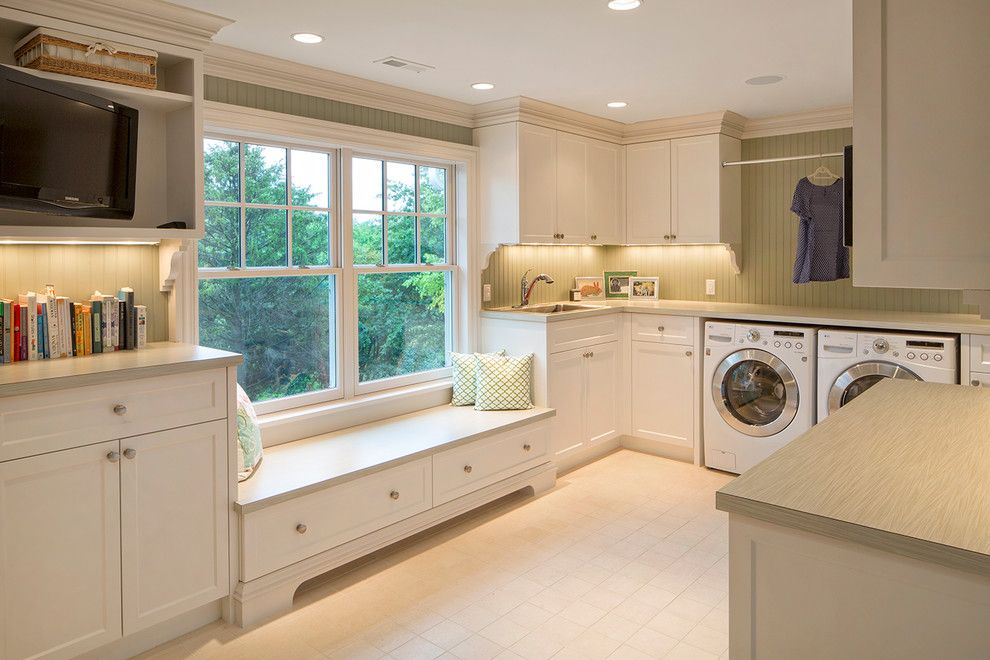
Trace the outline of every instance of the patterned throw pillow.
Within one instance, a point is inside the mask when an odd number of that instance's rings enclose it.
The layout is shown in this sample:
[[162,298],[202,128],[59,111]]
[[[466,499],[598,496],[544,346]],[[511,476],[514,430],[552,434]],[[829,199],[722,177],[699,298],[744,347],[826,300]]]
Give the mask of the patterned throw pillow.
[[250,399],[238,383],[237,388],[237,436],[238,482],[244,481],[252,475],[262,459],[262,444],[261,433],[256,414]]
[[475,406],[475,410],[516,410],[532,408],[531,386],[534,355],[532,353],[520,357],[489,355],[476,355],[477,365],[476,384],[477,388]]
[[[452,405],[457,406],[473,405],[475,401],[476,385],[476,353],[457,353],[451,352],[453,390]],[[495,356],[503,356],[507,353],[504,349],[495,353],[487,354]]]

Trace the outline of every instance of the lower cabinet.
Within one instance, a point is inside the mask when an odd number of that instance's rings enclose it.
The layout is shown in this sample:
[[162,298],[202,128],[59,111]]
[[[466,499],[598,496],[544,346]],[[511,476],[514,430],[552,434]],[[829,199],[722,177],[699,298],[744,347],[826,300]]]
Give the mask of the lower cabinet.
[[227,423],[223,420],[101,443],[0,463],[0,660],[73,657],[228,594]]
[[690,448],[695,446],[696,428],[695,403],[697,388],[697,355],[691,346],[633,341],[631,352],[631,435],[642,438]]
[[548,405],[557,410],[552,425],[552,451],[557,459],[587,447],[595,442],[611,439],[619,434],[619,410],[621,390],[619,342],[615,341],[551,354],[548,359]]

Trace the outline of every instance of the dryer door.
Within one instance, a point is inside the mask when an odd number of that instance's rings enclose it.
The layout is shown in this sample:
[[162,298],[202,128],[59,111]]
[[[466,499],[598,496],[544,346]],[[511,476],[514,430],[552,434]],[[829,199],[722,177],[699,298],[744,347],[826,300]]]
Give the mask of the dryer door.
[[884,361],[866,361],[854,365],[840,374],[834,382],[828,394],[828,412],[832,413],[848,403],[878,382],[886,378],[890,378],[921,381],[921,377],[905,367]]
[[796,379],[785,363],[769,352],[759,349],[745,349],[731,354],[722,361],[714,373],[711,392],[716,408],[725,422],[735,430],[753,437],[765,437],[774,435],[785,429],[797,415],[800,394]]

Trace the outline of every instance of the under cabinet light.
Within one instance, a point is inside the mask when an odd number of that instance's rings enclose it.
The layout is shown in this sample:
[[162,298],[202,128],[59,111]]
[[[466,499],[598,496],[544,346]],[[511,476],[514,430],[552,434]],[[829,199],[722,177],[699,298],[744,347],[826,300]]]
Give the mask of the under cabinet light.
[[95,245],[104,246],[152,246],[159,245],[159,241],[118,241],[106,240],[92,241],[70,240],[33,240],[11,239],[0,239],[0,245],[48,245],[81,246]]

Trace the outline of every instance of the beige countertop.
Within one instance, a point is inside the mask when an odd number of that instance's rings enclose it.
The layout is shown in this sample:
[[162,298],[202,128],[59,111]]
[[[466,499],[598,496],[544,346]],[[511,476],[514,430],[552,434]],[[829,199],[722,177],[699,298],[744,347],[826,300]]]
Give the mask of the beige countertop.
[[118,381],[121,377],[137,378],[179,373],[186,371],[239,365],[243,360],[240,354],[188,344],[165,342],[155,342],[142,349],[51,360],[24,361],[0,366],[0,397]]
[[983,388],[892,380],[885,380],[717,492],[715,505],[720,510],[849,541],[962,570],[990,575],[990,391]]
[[503,308],[481,311],[481,317],[520,320],[541,323],[553,322],[620,312],[666,314],[730,320],[787,323],[817,326],[834,326],[929,332],[990,334],[990,320],[981,319],[978,315],[916,312],[900,312],[853,309],[819,308],[732,303],[663,300],[654,302],[606,301],[588,301],[569,303],[594,307],[588,310],[543,314],[514,311]]
[[556,411],[547,408],[507,411],[475,411],[472,406],[458,407],[445,405],[268,448],[256,473],[240,484],[235,508],[245,513],[341,482],[429,455],[442,448],[448,448],[552,417]]

